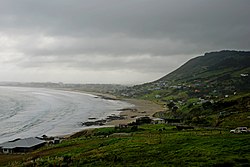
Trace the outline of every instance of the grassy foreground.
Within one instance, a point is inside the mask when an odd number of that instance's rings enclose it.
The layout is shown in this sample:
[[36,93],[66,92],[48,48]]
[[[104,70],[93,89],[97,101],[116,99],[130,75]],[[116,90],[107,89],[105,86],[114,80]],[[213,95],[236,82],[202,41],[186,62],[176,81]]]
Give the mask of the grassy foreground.
[[[137,131],[133,132],[129,130],[125,130],[120,131],[113,128],[105,128],[97,129],[84,133],[80,133],[74,138],[64,141],[60,144],[52,146],[46,146],[32,153],[21,155],[0,155],[0,164],[3,166],[228,166],[250,166],[250,134],[230,134],[227,130],[223,131],[217,130],[197,129],[193,130],[179,131],[175,130],[174,127],[166,125],[142,125]],[[130,133],[124,133],[125,131]]]

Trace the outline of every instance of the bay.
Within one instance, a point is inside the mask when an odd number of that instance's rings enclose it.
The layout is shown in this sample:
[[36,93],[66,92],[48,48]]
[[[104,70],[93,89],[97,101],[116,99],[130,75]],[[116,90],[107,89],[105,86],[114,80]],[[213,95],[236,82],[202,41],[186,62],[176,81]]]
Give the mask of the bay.
[[124,108],[131,107],[132,105],[122,101],[116,100],[108,100],[99,98],[94,95],[82,93],[58,90],[39,88],[13,87],[0,87],[0,143],[18,138],[22,138],[40,136],[44,135],[51,136],[65,135],[74,133],[83,129],[81,122],[87,121],[89,117],[101,119],[113,114],[119,114],[118,110]]

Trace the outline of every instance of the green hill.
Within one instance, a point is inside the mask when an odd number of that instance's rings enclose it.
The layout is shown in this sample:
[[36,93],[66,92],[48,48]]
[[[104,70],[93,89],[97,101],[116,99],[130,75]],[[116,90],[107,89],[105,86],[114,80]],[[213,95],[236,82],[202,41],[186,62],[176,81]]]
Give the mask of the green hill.
[[166,111],[161,113],[156,114],[156,116],[164,118],[175,118],[182,119],[185,123],[198,124],[198,125],[211,126],[232,127],[241,125],[250,126],[250,119],[243,120],[243,114],[245,118],[250,116],[249,109],[250,75],[250,52],[242,51],[220,51],[216,52],[206,53],[202,56],[197,57],[190,60],[186,63],[176,70],[154,82],[141,85],[137,85],[122,92],[122,94],[129,97],[140,98],[151,100],[166,106]]
[[202,56],[197,57],[190,60],[182,66],[176,70],[157,81],[155,82],[162,81],[167,81],[186,82],[191,81],[195,79],[211,79],[211,78],[225,75],[229,74],[231,75],[239,78],[239,72],[242,73],[249,73],[250,71],[250,52],[236,51],[219,51],[221,52],[216,52],[206,53]]
[[202,85],[202,87],[211,87],[217,89],[225,94],[229,94],[236,91],[241,92],[246,92],[250,90],[250,81],[248,76],[250,73],[250,52],[234,51],[222,51],[216,52],[207,53],[203,56],[195,57],[197,58],[192,59],[176,70],[153,83],[165,82],[169,82],[173,84],[191,84]]

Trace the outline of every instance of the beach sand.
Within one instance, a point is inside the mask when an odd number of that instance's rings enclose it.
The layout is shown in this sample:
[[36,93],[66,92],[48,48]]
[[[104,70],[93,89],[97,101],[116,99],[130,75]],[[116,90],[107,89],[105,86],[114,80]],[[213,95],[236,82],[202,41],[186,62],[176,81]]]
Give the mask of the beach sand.
[[105,125],[113,125],[126,124],[132,122],[136,120],[136,117],[145,116],[153,117],[153,116],[156,112],[163,111],[165,111],[164,110],[163,106],[155,103],[151,101],[139,99],[135,99],[129,98],[130,99],[119,98],[113,95],[104,93],[88,92],[77,90],[72,90],[75,91],[90,94],[98,96],[101,98],[109,100],[117,100],[124,101],[126,102],[134,105],[134,107],[123,109],[122,110],[119,115],[122,116],[124,116],[125,119],[119,120],[114,120],[106,123]]
[[[109,100],[117,100],[124,101],[126,102],[134,105],[133,107],[121,109],[120,116],[124,116],[125,119],[117,120],[113,120],[109,122],[106,123],[105,126],[99,126],[99,128],[107,126],[115,126],[121,124],[127,124],[132,122],[136,120],[136,118],[142,116],[146,116],[153,117],[153,115],[157,112],[164,111],[164,110],[163,106],[155,103],[151,101],[139,99],[129,99],[117,98],[116,96],[108,94],[92,92],[88,92],[79,90],[71,90],[73,89],[67,91],[73,91],[90,94],[98,96],[101,98]],[[87,129],[83,129],[85,130],[79,132],[68,135],[63,136],[66,138],[67,138],[71,136],[79,133],[79,134],[86,131]],[[88,130],[90,130],[94,128],[90,126],[88,129]]]
[[121,111],[120,115],[125,117],[125,119],[121,120],[114,120],[110,122],[109,122],[105,125],[113,125],[126,124],[132,122],[136,120],[136,117],[145,116],[147,116],[152,117],[156,112],[163,111],[163,106],[162,106],[151,101],[146,100],[134,99],[122,99],[120,100],[134,105],[134,107],[128,108]]
[[[146,100],[134,99],[118,99],[134,105],[134,107],[124,109],[120,112],[120,116],[124,116],[125,118],[126,119],[119,120],[115,120],[108,122],[103,126],[96,127],[99,128],[112,126],[116,126],[120,124],[127,124],[136,120],[136,117],[145,116],[147,116],[152,117],[156,112],[163,111],[164,109],[162,106],[151,101]],[[88,134],[89,133],[91,134],[94,129],[94,128],[90,126],[90,127],[81,131],[68,135],[63,136],[63,138],[72,138],[77,137]],[[111,97],[115,99],[116,97],[112,95],[110,95],[107,97]],[[97,93],[93,93],[98,96],[101,94]],[[101,97],[103,97],[104,96],[102,93]],[[105,94],[105,98],[106,96],[108,94]]]

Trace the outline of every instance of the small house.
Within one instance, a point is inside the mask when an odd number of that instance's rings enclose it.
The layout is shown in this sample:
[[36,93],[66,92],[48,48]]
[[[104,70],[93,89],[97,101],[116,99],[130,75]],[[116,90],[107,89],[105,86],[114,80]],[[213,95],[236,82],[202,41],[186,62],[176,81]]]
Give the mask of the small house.
[[161,98],[161,95],[155,95],[155,98]]
[[54,138],[53,143],[55,144],[59,144],[60,143],[60,139],[58,138]]
[[171,119],[165,119],[165,122],[168,124],[179,124],[183,121],[180,119],[173,119],[169,118]]
[[150,124],[152,120],[150,120],[152,119],[146,116],[143,116],[136,119],[136,124],[139,125],[146,124]]
[[10,141],[0,144],[0,152],[7,154],[12,153],[23,153],[31,151],[41,147],[46,144],[46,141],[33,137],[29,137],[31,138],[19,139],[19,138],[12,141]]
[[119,127],[121,129],[128,128],[128,125],[126,124],[119,124],[118,128]]
[[246,74],[240,74],[241,77],[248,77],[248,76],[247,72]]
[[152,120],[152,124],[164,124],[165,122],[165,120],[160,118],[153,118]]

